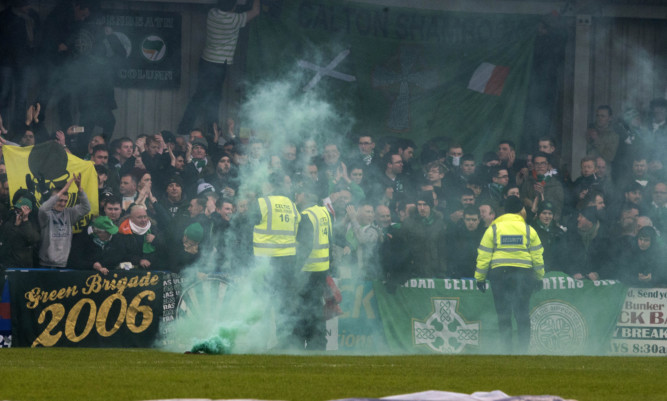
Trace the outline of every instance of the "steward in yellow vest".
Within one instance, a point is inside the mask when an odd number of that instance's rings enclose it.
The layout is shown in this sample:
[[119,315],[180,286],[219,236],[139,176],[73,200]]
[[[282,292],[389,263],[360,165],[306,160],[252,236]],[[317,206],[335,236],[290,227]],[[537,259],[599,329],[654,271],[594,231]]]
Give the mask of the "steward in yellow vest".
[[315,204],[318,200],[316,192],[308,189],[303,189],[296,192],[296,199],[298,207],[303,211],[297,237],[297,265],[302,268],[296,280],[299,284],[298,294],[301,302],[295,327],[293,333],[296,343],[300,347],[309,350],[326,350],[326,321],[324,311],[324,297],[327,286],[327,281],[332,259],[332,219],[327,208]]
[[255,266],[258,272],[255,276],[263,276],[265,288],[262,290],[274,297],[273,310],[275,318],[277,349],[285,350],[299,346],[293,340],[293,333],[296,321],[299,317],[300,300],[298,294],[300,287],[298,280],[300,267],[297,263],[297,245],[296,238],[301,217],[295,204],[286,194],[290,192],[285,174],[274,172],[269,177],[262,190],[266,195],[261,197],[248,209],[248,219],[253,228],[253,251]]
[[288,197],[282,196],[266,196],[258,199],[258,204],[261,215],[261,221],[253,227],[253,252],[255,256],[264,256],[273,257],[292,256],[296,256],[296,236],[299,223],[301,218],[295,204]]
[[512,352],[512,313],[516,320],[518,332],[518,344],[527,352],[530,339],[530,329],[529,303],[532,292],[540,286],[544,273],[543,248],[537,232],[525,222],[526,213],[519,198],[511,195],[505,202],[505,209],[507,213],[496,219],[486,231],[479,246],[475,276],[479,290],[485,293],[486,287],[485,279],[488,277],[492,284],[492,290],[501,338],[508,352]]
[[[302,212],[302,222],[301,228],[307,219],[312,228],[311,230],[305,229],[310,232],[312,247],[310,252],[302,268],[302,271],[326,271],[330,269],[331,255],[331,242],[332,224],[330,215],[326,207],[313,205]],[[301,236],[299,236],[299,242],[301,242]]]

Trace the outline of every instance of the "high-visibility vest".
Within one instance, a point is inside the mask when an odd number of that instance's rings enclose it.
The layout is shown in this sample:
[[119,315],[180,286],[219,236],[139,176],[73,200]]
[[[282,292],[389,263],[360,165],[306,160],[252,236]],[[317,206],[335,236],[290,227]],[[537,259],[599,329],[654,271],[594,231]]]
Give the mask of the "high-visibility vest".
[[329,252],[332,229],[331,219],[328,211],[325,207],[319,206],[313,206],[303,211],[302,215],[309,219],[313,227],[313,245],[312,249],[301,271],[325,271],[329,269],[330,265],[330,256]]
[[270,196],[257,199],[261,213],[261,222],[254,227],[253,234],[253,245],[254,255],[274,257],[296,255],[296,237],[298,225],[300,221],[300,216],[295,205],[289,198],[282,196]]
[[540,280],[544,275],[543,247],[537,232],[524,221],[523,217],[517,214],[505,214],[496,219],[486,231],[479,245],[475,276],[475,280],[485,280],[489,270],[503,266],[534,269],[535,277]]

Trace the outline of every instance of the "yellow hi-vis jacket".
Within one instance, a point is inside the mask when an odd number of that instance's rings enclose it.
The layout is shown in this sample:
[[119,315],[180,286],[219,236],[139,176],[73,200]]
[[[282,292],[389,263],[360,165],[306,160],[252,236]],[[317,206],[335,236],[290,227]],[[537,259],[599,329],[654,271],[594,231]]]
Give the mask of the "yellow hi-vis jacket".
[[332,228],[331,219],[328,211],[325,207],[317,206],[312,206],[305,210],[302,215],[309,219],[313,227],[313,245],[311,253],[309,255],[301,271],[327,271],[330,267],[330,243],[332,232]]
[[253,248],[255,256],[267,256],[271,257],[290,256],[296,255],[296,237],[298,225],[300,221],[300,215],[295,205],[289,198],[282,196],[269,196],[258,199],[259,206],[261,214],[261,220],[259,224],[255,225],[253,232]]
[[503,266],[508,266],[520,268],[533,268],[536,279],[542,279],[544,274],[543,247],[536,231],[526,223],[520,214],[504,214],[495,220],[486,231],[478,248],[477,264],[474,278],[479,281],[485,280],[489,270]]

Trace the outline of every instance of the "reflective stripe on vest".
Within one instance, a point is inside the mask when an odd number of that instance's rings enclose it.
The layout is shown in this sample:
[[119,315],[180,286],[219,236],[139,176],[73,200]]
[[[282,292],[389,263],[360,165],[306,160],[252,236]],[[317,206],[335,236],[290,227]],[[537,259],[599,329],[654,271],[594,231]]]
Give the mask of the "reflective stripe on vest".
[[329,250],[329,244],[332,227],[331,226],[331,218],[326,208],[318,206],[312,206],[302,213],[310,220],[313,226],[313,243],[312,250],[308,257],[302,270],[305,271],[325,271],[329,269],[329,263],[330,259]]
[[[510,266],[524,268],[532,268],[536,270],[544,269],[544,266],[533,266],[530,251],[541,249],[542,245],[535,246],[531,247],[530,227],[527,223],[525,224],[526,232],[525,236],[526,240],[526,246],[521,248],[507,247],[499,248],[498,243],[498,236],[496,223],[492,225],[493,241],[493,250],[480,245],[478,248],[479,249],[496,254],[497,252],[510,253],[516,254],[516,257],[495,258],[492,256],[490,267],[491,269],[502,266]],[[488,269],[476,269],[475,271],[482,274],[486,274]]]
[[281,196],[269,196],[267,197],[259,198],[258,201],[262,217],[261,222],[254,227],[253,234],[253,248],[255,256],[266,256],[275,257],[296,255],[296,236],[298,224],[300,220],[300,216],[294,204],[289,198]]

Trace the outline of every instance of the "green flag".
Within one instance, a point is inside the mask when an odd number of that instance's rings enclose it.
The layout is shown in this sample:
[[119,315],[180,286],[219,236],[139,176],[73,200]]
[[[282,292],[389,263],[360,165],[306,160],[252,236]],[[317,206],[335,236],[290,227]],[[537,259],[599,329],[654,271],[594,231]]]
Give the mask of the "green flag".
[[[501,350],[497,319],[492,294],[492,283],[486,294],[478,291],[473,279],[412,279],[391,294],[378,282],[374,288],[387,343],[391,351],[409,353],[443,353],[448,354],[471,353],[496,353]],[[626,292],[625,286],[613,281],[575,280],[561,273],[548,273],[543,282],[543,289],[533,294],[530,305],[531,317],[531,340],[529,348],[519,344],[515,349],[537,354],[570,355],[591,355],[608,354],[610,342]]]
[[597,355],[610,352],[610,343],[627,290],[620,282],[611,280],[575,280],[563,273],[551,272],[546,275],[543,281],[543,289],[532,295],[531,302],[531,352],[542,354]]
[[479,154],[493,148],[500,138],[518,140],[521,136],[535,35],[538,19],[534,16],[472,14],[376,6],[352,2],[314,1],[273,1],[266,2],[263,14],[256,23],[251,24],[247,68],[250,81],[257,84],[294,77],[301,93],[314,92],[324,95],[340,114],[352,116],[354,133],[387,134],[413,138],[418,142],[437,137],[446,137],[463,145],[465,149]]

